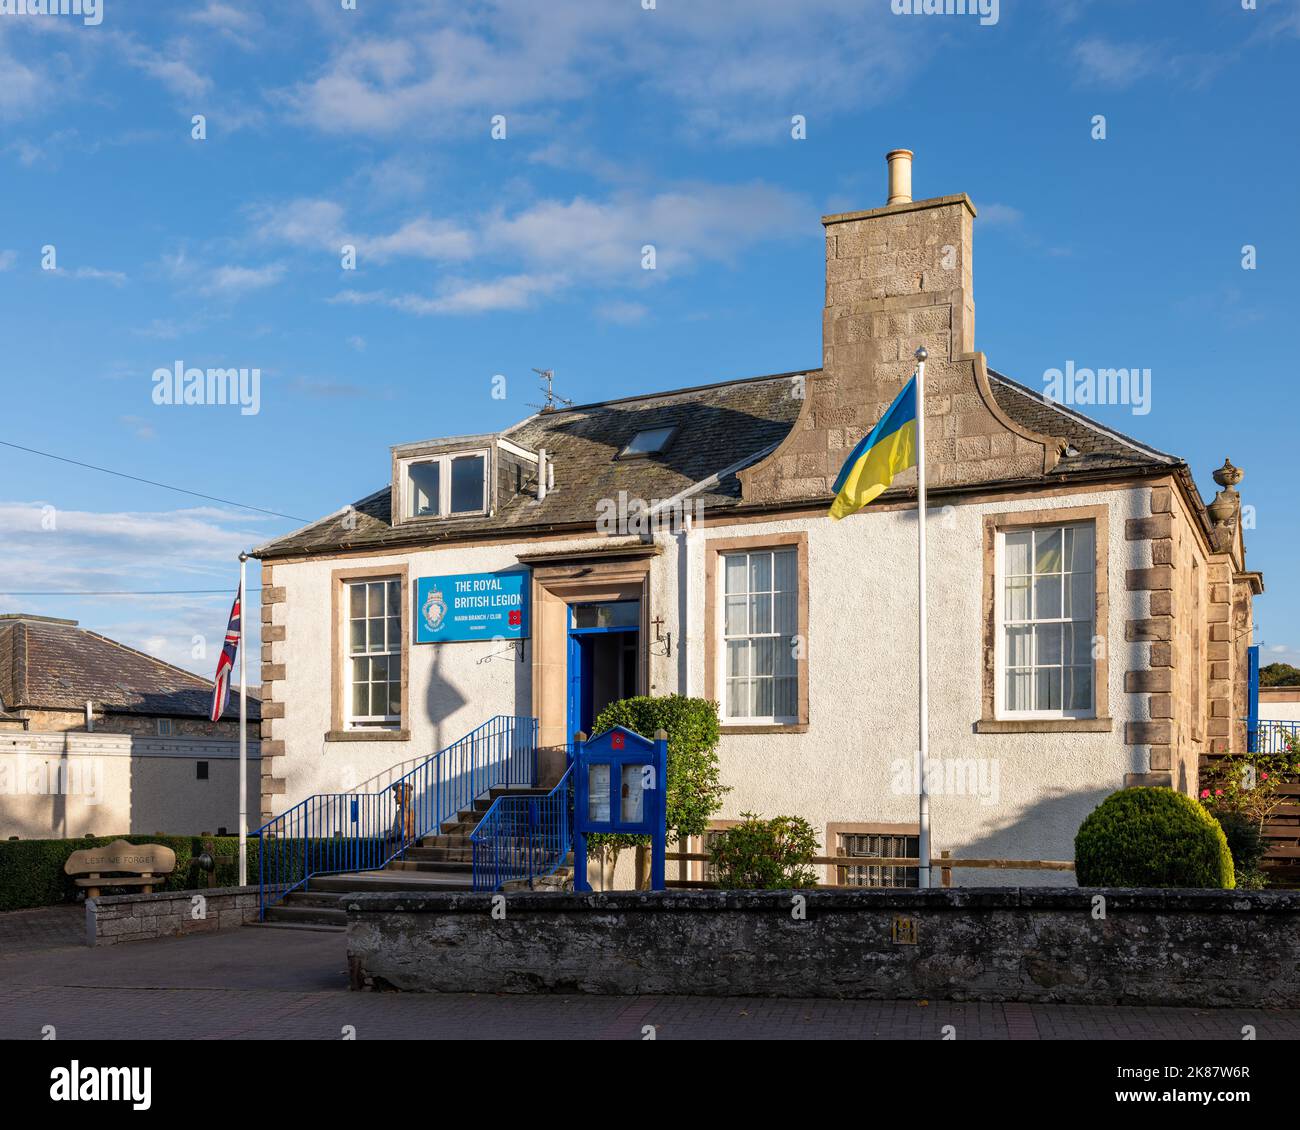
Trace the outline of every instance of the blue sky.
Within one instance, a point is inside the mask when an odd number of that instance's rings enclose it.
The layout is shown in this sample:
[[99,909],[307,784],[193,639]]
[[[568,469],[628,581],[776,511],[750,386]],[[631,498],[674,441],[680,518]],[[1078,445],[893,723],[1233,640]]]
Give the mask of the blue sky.
[[[996,369],[1041,389],[1045,370],[1066,365],[1152,369],[1151,411],[1096,408],[1102,421],[1189,461],[1208,501],[1225,455],[1244,468],[1243,499],[1256,508],[1248,564],[1264,571],[1269,592],[1256,605],[1265,658],[1298,661],[1300,600],[1292,580],[1297,402],[1291,342],[1300,247],[1295,111],[1300,31],[1298,0],[1112,0],[1002,0],[994,25],[969,16],[896,15],[886,0],[611,0],[388,0],[268,2],[105,0],[97,27],[72,16],[0,15],[0,440],[312,520],[384,484],[391,444],[440,435],[495,430],[529,414],[538,397],[532,367],[553,367],[561,393],[579,401],[819,366],[824,259],[820,215],[883,204],[886,149],[914,149],[916,197],[968,192],[980,210],[975,243],[976,343]],[[223,588],[222,595],[158,597],[0,596],[2,609],[64,616],[210,675],[236,578],[236,553],[297,524],[0,448],[0,587],[14,592]],[[261,368],[261,410],[154,404],[152,372],[175,365]],[[357,270],[341,269],[342,244],[357,247]],[[640,269],[643,244],[656,246],[657,270]],[[1243,245],[1257,247],[1258,269],[1242,270]],[[806,116],[807,139],[791,138],[793,114]],[[206,140],[191,137],[195,114],[206,115]],[[507,376],[507,398],[492,398],[494,375]],[[505,115],[505,139],[491,137],[493,115]],[[1106,116],[1106,140],[1091,137],[1097,114]]]

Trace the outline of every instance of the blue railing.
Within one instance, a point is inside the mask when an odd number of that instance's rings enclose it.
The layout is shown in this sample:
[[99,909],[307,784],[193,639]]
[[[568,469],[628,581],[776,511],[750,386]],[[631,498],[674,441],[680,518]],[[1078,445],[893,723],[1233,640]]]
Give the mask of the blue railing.
[[1247,719],[1248,752],[1253,753],[1272,754],[1286,752],[1288,748],[1287,739],[1300,740],[1300,721],[1270,720],[1256,719],[1252,728],[1251,720]]
[[571,846],[573,790],[572,786],[573,768],[571,760],[559,782],[544,796],[503,796],[495,800],[470,837],[472,852],[472,883],[474,891],[496,891],[509,880],[527,880],[531,886],[534,880],[554,872],[568,857]]
[[423,837],[435,832],[459,812],[471,808],[476,798],[494,787],[531,787],[537,779],[536,743],[538,722],[534,717],[497,716],[431,757],[381,791],[373,793],[330,793],[313,795],[262,826],[256,833],[259,841],[259,915],[316,875],[382,869]]

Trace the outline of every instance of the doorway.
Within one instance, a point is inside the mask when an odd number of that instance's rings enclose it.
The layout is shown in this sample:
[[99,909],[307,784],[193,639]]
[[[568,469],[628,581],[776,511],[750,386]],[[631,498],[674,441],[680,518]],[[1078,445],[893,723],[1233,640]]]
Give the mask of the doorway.
[[579,731],[591,736],[595,720],[607,705],[638,694],[639,681],[641,608],[639,599],[571,604],[568,608],[568,707],[567,730],[569,744]]

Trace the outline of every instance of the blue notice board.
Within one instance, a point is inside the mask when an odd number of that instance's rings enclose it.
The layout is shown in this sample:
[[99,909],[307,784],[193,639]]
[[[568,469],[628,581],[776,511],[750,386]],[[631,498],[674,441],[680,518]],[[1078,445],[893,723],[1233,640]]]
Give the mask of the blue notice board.
[[416,578],[415,643],[461,642],[474,640],[519,639],[528,638],[528,571],[517,570],[508,572],[467,574]]

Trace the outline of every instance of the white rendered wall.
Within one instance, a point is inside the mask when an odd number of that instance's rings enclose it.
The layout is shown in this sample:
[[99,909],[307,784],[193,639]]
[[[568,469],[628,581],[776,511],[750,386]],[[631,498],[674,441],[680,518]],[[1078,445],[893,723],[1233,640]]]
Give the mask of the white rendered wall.
[[[932,796],[933,851],[986,858],[1073,859],[1072,839],[1082,818],[1131,773],[1146,770],[1146,750],[1124,745],[1124,722],[1145,719],[1146,696],[1124,694],[1124,671],[1146,666],[1145,646],[1123,642],[1125,620],[1147,615],[1146,596],[1125,591],[1125,569],[1144,566],[1145,543],[1124,541],[1124,520],[1149,515],[1149,488],[1129,488],[931,510],[929,533],[930,617],[930,751],[932,759],[981,759],[996,796]],[[838,523],[819,517],[695,528],[685,560],[679,558],[682,536],[664,534],[651,568],[652,616],[663,616],[673,636],[673,654],[652,644],[649,679],[653,695],[682,691],[718,698],[719,689],[704,687],[704,547],[710,539],[805,531],[809,541],[810,727],[806,734],[726,735],[719,750],[729,794],[720,819],[747,812],[804,815],[823,836],[828,823],[915,823],[916,796],[896,788],[899,763],[910,764],[916,748],[916,520],[913,511],[868,511]],[[1095,629],[1108,640],[1111,731],[1098,733],[975,734],[981,711],[983,519],[986,514],[1096,505],[1109,507],[1110,622]],[[527,662],[479,661],[505,646],[498,642],[410,645],[410,742],[324,742],[330,723],[331,572],[336,568],[408,566],[413,595],[416,577],[513,568],[518,554],[543,548],[533,542],[275,565],[274,583],[287,591],[272,615],[287,629],[275,657],[287,667],[275,697],[286,705],[275,731],[285,739],[287,793],[276,798],[277,813],[315,792],[344,790],[444,747],[494,714],[531,713],[531,641]],[[1073,882],[1067,874],[967,871],[956,876],[961,883]],[[594,537],[544,545],[547,552],[609,544]]]

